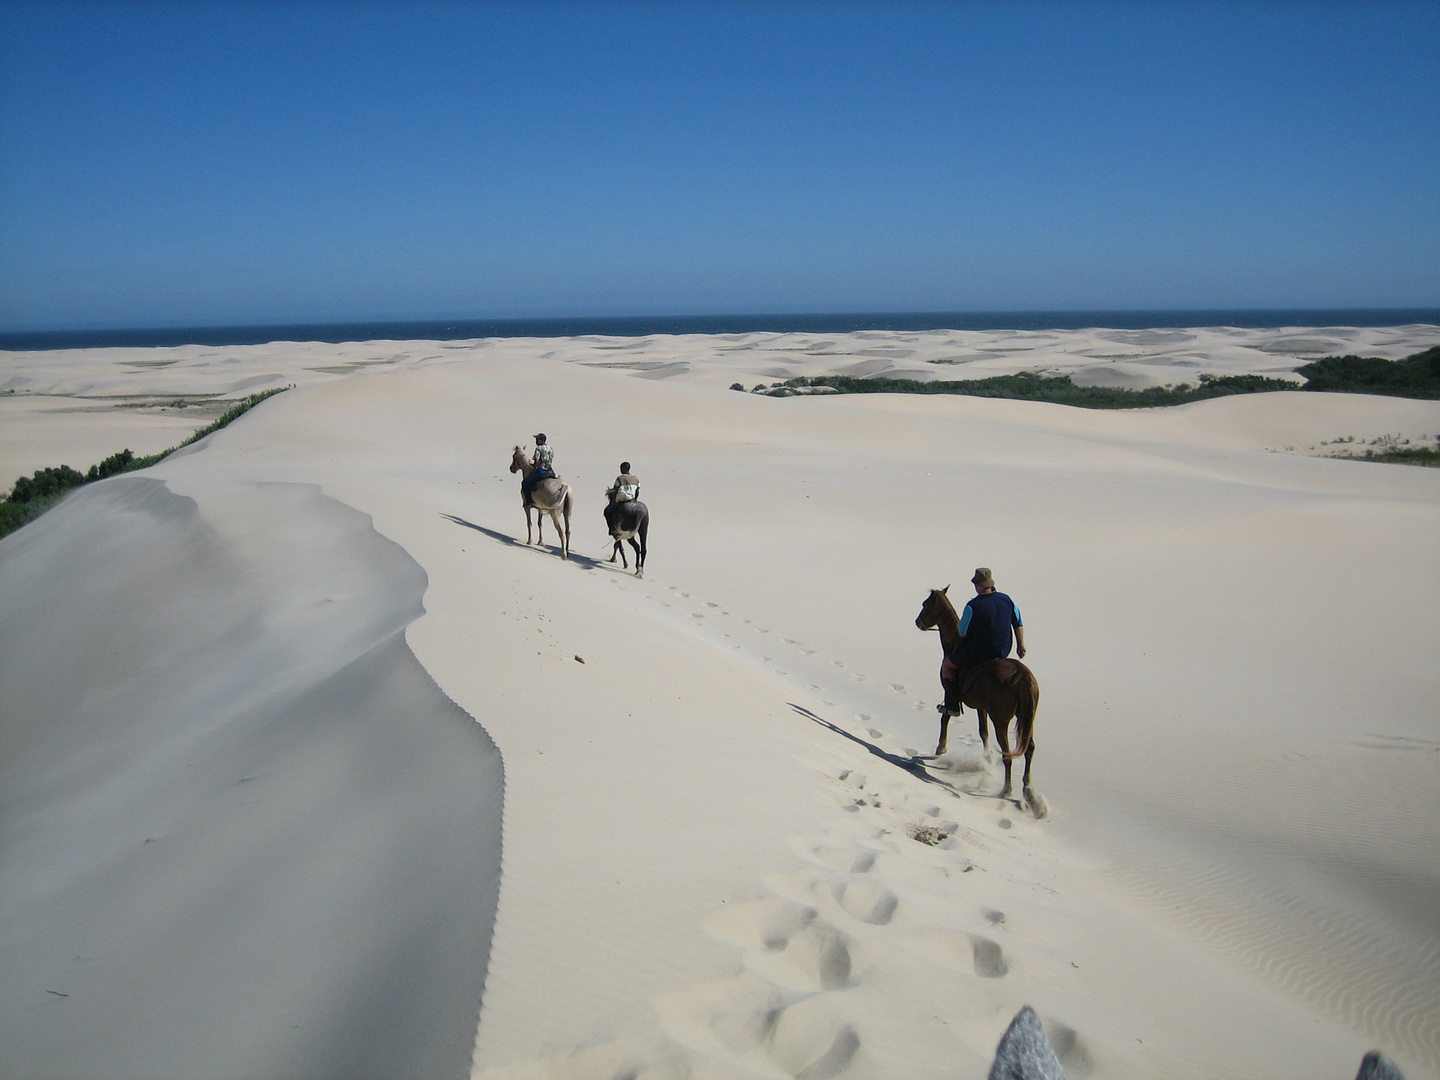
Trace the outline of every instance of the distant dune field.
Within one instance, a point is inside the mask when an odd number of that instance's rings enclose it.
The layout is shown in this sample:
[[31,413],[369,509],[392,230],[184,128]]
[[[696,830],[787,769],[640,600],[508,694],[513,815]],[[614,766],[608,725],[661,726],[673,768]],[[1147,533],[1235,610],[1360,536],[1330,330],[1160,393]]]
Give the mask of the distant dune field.
[[[1334,441],[1440,437],[1440,402],[1282,391],[1121,413],[971,397],[880,395],[769,398],[729,388],[824,373],[951,379],[1040,370],[1092,385],[1154,386],[1247,372],[1281,377],[1320,354],[1407,356],[1440,342],[1440,327],[1345,329],[765,334],[117,349],[0,354],[0,474],[177,444],[229,398],[294,383],[226,428],[149,469],[84,487],[0,547],[0,1039],[13,1077],[407,1075],[519,1078],[711,1077],[980,1078],[1016,1010],[1033,1005],[1071,1077],[1349,1079],[1367,1049],[1384,1049],[1412,1080],[1440,1080],[1440,628],[1440,470],[1328,459]],[[930,587],[963,604],[981,564],[1020,605],[1040,694],[1033,775],[1046,815],[1005,797],[967,710],[936,759],[939,641],[913,623]],[[545,431],[576,500],[571,560],[529,544],[509,453]],[[610,564],[603,495],[624,459],[632,463],[653,521],[644,579]]]

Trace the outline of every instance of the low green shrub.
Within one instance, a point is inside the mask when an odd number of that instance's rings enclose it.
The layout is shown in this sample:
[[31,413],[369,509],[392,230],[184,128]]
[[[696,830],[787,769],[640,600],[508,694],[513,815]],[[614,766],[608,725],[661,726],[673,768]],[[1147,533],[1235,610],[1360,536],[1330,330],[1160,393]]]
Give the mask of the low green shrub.
[[891,393],[946,394],[1047,402],[1096,409],[1123,409],[1164,407],[1224,396],[1287,390],[1361,393],[1432,399],[1440,398],[1440,345],[1398,361],[1355,356],[1327,357],[1297,368],[1305,383],[1257,375],[1217,376],[1202,374],[1198,386],[1166,386],[1136,390],[1113,387],[1077,386],[1068,375],[1049,376],[1028,372],[970,380],[920,380],[878,377],[868,378],[834,375],[794,378],[767,387],[757,386],[753,392],[780,397],[803,395],[823,387],[838,393]]
[[31,476],[18,478],[9,495],[0,502],[0,537],[5,536],[40,516],[70,491],[82,485],[122,473],[144,468],[154,464],[170,454],[224,427],[264,400],[294,386],[285,386],[250,395],[238,402],[212,423],[197,431],[183,442],[163,452],[138,458],[127,448],[92,466],[83,474],[66,465],[40,469]]
[[1323,358],[1298,368],[1296,372],[1306,378],[1305,390],[1359,393],[1430,399],[1440,398],[1440,345],[1397,361],[1351,355]]

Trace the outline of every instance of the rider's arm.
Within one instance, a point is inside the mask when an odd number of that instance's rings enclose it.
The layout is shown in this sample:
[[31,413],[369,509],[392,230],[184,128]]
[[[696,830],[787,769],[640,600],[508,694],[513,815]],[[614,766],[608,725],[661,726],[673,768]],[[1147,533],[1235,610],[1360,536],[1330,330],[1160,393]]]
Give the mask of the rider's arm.
[[1022,659],[1025,657],[1027,651],[1024,639],[1024,629],[1023,625],[1018,625],[1014,628],[1017,650],[1017,656]]

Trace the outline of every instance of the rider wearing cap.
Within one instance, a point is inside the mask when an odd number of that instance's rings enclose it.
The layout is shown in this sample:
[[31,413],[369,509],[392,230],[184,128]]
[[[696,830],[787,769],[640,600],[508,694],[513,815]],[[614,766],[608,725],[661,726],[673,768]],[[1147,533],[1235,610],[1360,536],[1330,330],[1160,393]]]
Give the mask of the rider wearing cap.
[[531,495],[534,487],[542,481],[556,475],[553,469],[554,452],[547,442],[547,436],[543,433],[537,433],[534,437],[536,446],[531,461],[533,472],[523,480],[521,487],[523,496],[527,506],[531,504]]
[[951,677],[942,679],[946,689],[946,701],[942,709],[951,715],[958,715],[962,701],[981,666],[989,660],[1008,657],[1012,646],[1012,631],[1018,657],[1023,659],[1026,654],[1023,623],[1019,608],[1008,595],[996,591],[991,569],[977,568],[971,580],[977,595],[968,602],[961,613],[958,627],[962,640],[961,656],[947,657],[946,672],[954,672]]

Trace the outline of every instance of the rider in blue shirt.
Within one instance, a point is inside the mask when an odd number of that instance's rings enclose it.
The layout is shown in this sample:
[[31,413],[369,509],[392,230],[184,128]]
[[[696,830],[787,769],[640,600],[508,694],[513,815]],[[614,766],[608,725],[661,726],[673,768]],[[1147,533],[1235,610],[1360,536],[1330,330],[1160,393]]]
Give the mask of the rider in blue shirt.
[[1012,634],[1018,657],[1023,659],[1026,654],[1023,623],[1019,608],[1008,595],[996,591],[991,569],[982,567],[977,569],[971,580],[977,595],[967,603],[960,615],[959,632],[963,639],[963,655],[948,658],[955,667],[955,677],[945,680],[946,699],[943,709],[952,716],[960,713],[960,703],[981,665],[993,659],[1008,657],[1012,646]]
[[1018,657],[1022,659],[1026,654],[1023,625],[1019,608],[1008,595],[996,591],[991,570],[983,567],[977,569],[972,579],[977,595],[969,601],[960,616],[959,632],[965,638],[967,658],[973,663],[1009,656],[1012,645],[1012,629]]

